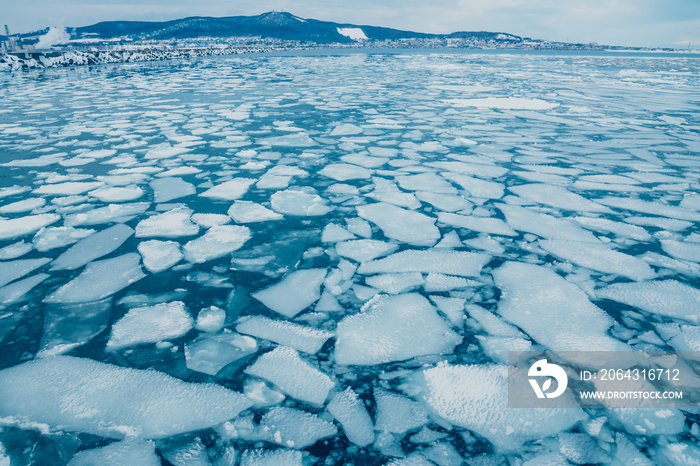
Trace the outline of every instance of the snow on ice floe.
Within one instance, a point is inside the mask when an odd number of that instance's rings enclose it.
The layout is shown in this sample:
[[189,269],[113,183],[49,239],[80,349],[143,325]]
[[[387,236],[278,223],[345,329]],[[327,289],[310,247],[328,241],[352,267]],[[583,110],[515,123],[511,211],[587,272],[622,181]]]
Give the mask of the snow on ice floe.
[[200,310],[197,316],[195,327],[198,330],[211,333],[217,333],[223,329],[226,319],[226,311],[216,306],[212,306]]
[[488,181],[458,173],[444,172],[441,176],[461,186],[467,193],[476,198],[499,199],[503,196],[505,188],[503,184],[491,181]]
[[209,228],[213,226],[222,225],[226,224],[231,223],[231,219],[228,215],[222,214],[200,213],[196,213],[191,216],[192,220],[200,226],[205,228]]
[[152,273],[157,273],[168,269],[181,261],[184,257],[180,249],[180,244],[173,241],[148,240],[140,243],[137,248],[142,257],[144,267]]
[[54,195],[61,196],[82,194],[100,187],[104,183],[98,181],[94,182],[68,182],[52,184],[45,184],[33,190],[34,194],[47,195]]
[[289,396],[315,405],[323,405],[335,383],[332,379],[301,358],[295,349],[284,346],[279,346],[272,350],[262,355],[252,365],[245,369],[245,373],[262,378],[272,383]]
[[111,253],[116,250],[130,237],[134,234],[134,230],[123,224],[116,224],[111,227],[89,236],[81,240],[69,249],[64,252],[53,261],[51,266],[52,270],[72,270],[81,267],[87,263]]
[[427,250],[406,250],[396,253],[384,258],[362,263],[358,269],[358,273],[365,274],[411,272],[428,273],[432,272],[467,277],[474,277],[479,276],[482,268],[492,258],[488,254],[438,249],[431,249]]
[[410,430],[413,430],[423,426],[428,423],[428,412],[422,405],[401,395],[384,390],[375,388],[373,392],[377,408],[376,421],[375,429],[381,431],[385,431],[397,434],[403,434]]
[[139,439],[128,439],[126,440],[112,443],[104,447],[94,448],[77,452],[68,464],[70,466],[92,466],[98,464],[106,466],[114,466],[127,464],[145,466],[157,466],[161,465],[161,461],[155,451],[155,443],[152,441],[147,441]]
[[146,237],[155,237],[174,238],[186,236],[192,236],[199,233],[199,226],[191,221],[192,210],[185,207],[179,207],[172,210],[159,214],[153,215],[142,220],[137,224],[135,232],[137,237],[141,238]]
[[243,466],[303,466],[302,455],[301,451],[283,449],[269,450],[257,449],[255,450],[246,450],[242,453],[240,465]]
[[0,371],[0,416],[47,424],[56,429],[86,433],[111,438],[137,437],[148,438],[161,438],[210,427],[233,418],[253,404],[242,395],[217,385],[188,383],[156,371],[124,368],[87,359],[62,356],[57,356],[32,361]]
[[465,228],[469,230],[498,235],[511,236],[517,236],[517,233],[506,223],[499,219],[491,217],[467,216],[446,212],[438,213],[438,222],[458,228]]
[[497,207],[505,215],[507,224],[515,230],[531,233],[549,239],[571,240],[585,242],[599,242],[599,240],[590,232],[572,223],[566,219],[556,217],[527,208],[512,205],[498,204]]
[[340,256],[348,258],[358,262],[364,262],[393,253],[398,249],[398,245],[377,240],[362,239],[358,240],[343,241],[336,244],[336,251]]
[[418,191],[418,190],[441,194],[456,194],[457,189],[444,179],[434,173],[419,173],[421,174],[397,176],[396,180],[402,189],[410,191]]
[[[629,348],[626,344],[609,336],[606,331],[615,323],[609,315],[589,301],[585,292],[550,269],[538,265],[514,262],[508,262],[493,271],[496,286],[502,291],[502,297],[498,304],[498,313],[504,318],[520,328],[536,341],[554,351],[623,351]],[[557,332],[552,332],[551,328],[556,328]]]
[[257,342],[253,338],[235,333],[231,332],[212,335],[203,335],[185,345],[185,355],[187,368],[191,370],[207,374],[214,376],[222,370],[227,365],[253,354],[257,352],[258,348]]
[[276,312],[288,318],[292,318],[305,309],[310,306],[320,298],[320,287],[328,272],[324,269],[306,269],[295,271],[287,275],[280,281],[275,284],[264,289],[255,292],[251,296],[261,302],[267,307]]
[[421,401],[430,412],[454,425],[468,429],[486,438],[499,449],[508,452],[517,451],[526,442],[542,439],[569,429],[586,417],[581,408],[559,409],[512,409],[508,407],[507,365],[481,365],[442,365],[421,371],[409,377],[408,383],[418,392],[414,397]]
[[316,415],[296,409],[285,407],[275,407],[268,411],[262,418],[260,422],[260,429],[266,440],[289,448],[302,449],[314,444],[319,440],[327,437],[331,437],[337,434],[337,429],[333,423],[327,421]]
[[112,295],[145,277],[140,266],[140,256],[135,253],[128,253],[121,256],[89,263],[80,275],[62,286],[43,300],[48,303],[79,303],[99,300]]
[[248,178],[235,178],[217,185],[200,194],[201,197],[217,200],[226,200],[228,201],[240,199],[257,180]]
[[333,223],[329,223],[324,229],[322,233],[321,241],[325,243],[336,243],[348,240],[352,240],[356,238],[356,236],[337,224]]
[[488,98],[466,99],[449,99],[444,102],[458,108],[463,107],[474,107],[481,108],[527,110],[549,110],[558,107],[559,103],[553,103],[538,99],[531,99],[515,97],[486,97]]
[[440,238],[440,233],[435,224],[436,219],[427,216],[421,213],[408,210],[382,202],[360,206],[356,208],[360,217],[377,225],[387,237],[416,246],[433,246]]
[[448,325],[437,313],[434,307],[421,295],[412,293],[394,296],[379,295],[364,305],[360,313],[346,317],[338,323],[335,351],[336,363],[344,365],[371,365],[404,360],[423,355],[449,353],[463,339],[451,330]]
[[590,200],[563,187],[537,183],[509,187],[508,189],[519,196],[530,201],[566,210],[577,211],[590,212],[611,213],[610,209]]
[[40,214],[25,216],[20,218],[6,219],[0,219],[0,240],[8,240],[21,237],[36,232],[42,228],[52,224],[60,220],[60,215],[54,214]]
[[323,198],[310,190],[291,189],[274,193],[270,198],[272,210],[282,214],[294,216],[320,216],[325,215],[334,209],[327,205],[327,201]]
[[329,136],[346,136],[359,134],[363,132],[363,129],[351,123],[342,123],[344,124],[339,124],[334,127]]
[[144,156],[145,159],[163,159],[170,158],[190,152],[193,149],[182,147],[174,147],[166,145],[167,146],[158,147],[148,150]]
[[228,210],[228,214],[232,219],[238,223],[251,223],[278,220],[285,218],[280,214],[275,212],[257,203],[249,201],[235,201]]
[[285,321],[270,319],[263,316],[250,316],[242,319],[236,327],[236,331],[245,334],[272,341],[279,344],[291,347],[297,350],[310,354],[316,354],[328,339],[333,337],[334,333]]
[[633,211],[653,215],[657,215],[674,219],[685,220],[695,222],[700,221],[700,212],[698,212],[680,207],[632,198],[612,197],[607,197],[598,200],[599,203],[616,209]]
[[186,260],[193,263],[200,263],[226,256],[239,249],[252,237],[251,230],[247,227],[235,225],[218,225],[210,228],[204,235],[185,244],[182,248]]
[[447,212],[455,212],[472,208],[472,203],[458,195],[441,194],[424,191],[417,191],[414,196],[419,200],[430,204],[440,210]]
[[394,182],[380,178],[373,178],[374,190],[371,192],[366,194],[366,197],[382,202],[395,205],[399,207],[403,207],[414,210],[422,206],[414,194],[405,192],[399,189],[397,185]]
[[540,240],[538,243],[541,248],[554,255],[580,266],[604,273],[621,275],[634,280],[647,280],[655,278],[656,274],[651,268],[647,262],[633,256],[616,251],[601,243],[592,243],[561,240]]
[[142,197],[144,194],[143,190],[139,187],[135,185],[131,185],[123,187],[108,186],[104,186],[89,192],[88,195],[97,199],[103,202],[110,203],[114,202],[116,203],[133,201]]
[[29,198],[4,205],[0,207],[0,214],[13,214],[27,212],[42,207],[46,204],[46,200],[43,198]]
[[19,278],[21,278],[44,265],[51,260],[47,258],[41,258],[37,259],[21,259],[13,261],[6,261],[0,262],[0,286],[3,286]]
[[365,447],[374,442],[374,427],[371,419],[363,402],[351,388],[350,388],[336,394],[327,406],[328,410],[341,425],[346,436],[351,442],[361,447]]
[[667,240],[660,240],[662,249],[668,254],[676,259],[700,263],[700,243],[684,242],[669,239]]
[[131,308],[127,314],[112,325],[112,332],[106,347],[110,350],[118,350],[137,345],[156,343],[160,341],[178,338],[183,336],[193,328],[194,322],[183,302],[178,301],[163,303],[151,306]]
[[142,215],[150,205],[149,201],[140,203],[112,204],[83,212],[66,215],[64,221],[64,226],[88,226],[114,222],[123,222],[131,220],[136,216]]
[[596,218],[577,216],[570,219],[582,227],[591,230],[606,233],[612,233],[617,235],[624,236],[639,241],[651,241],[651,236],[645,229],[635,225],[631,225],[602,218]]
[[154,194],[154,202],[159,203],[167,202],[192,195],[196,193],[196,188],[192,184],[185,181],[180,178],[174,177],[161,177],[150,182],[149,184]]
[[696,324],[700,323],[700,291],[693,287],[674,280],[658,280],[639,283],[618,283],[596,290],[596,295],[602,299],[608,299],[626,304],[647,312],[664,316],[688,321]]
[[367,285],[389,294],[400,294],[417,288],[423,285],[425,281],[421,274],[416,272],[405,272],[407,273],[382,274],[370,276],[364,280]]
[[335,163],[326,165],[323,169],[319,171],[319,174],[338,181],[344,181],[356,179],[366,179],[370,177],[373,171],[356,165]]

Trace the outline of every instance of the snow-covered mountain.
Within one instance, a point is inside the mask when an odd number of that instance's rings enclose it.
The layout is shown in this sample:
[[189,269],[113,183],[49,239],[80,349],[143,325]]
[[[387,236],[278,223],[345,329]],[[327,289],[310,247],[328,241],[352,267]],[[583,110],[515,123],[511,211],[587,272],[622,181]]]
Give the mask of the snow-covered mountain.
[[205,37],[219,37],[254,36],[287,40],[297,40],[307,42],[329,43],[334,42],[345,43],[366,40],[385,40],[431,38],[471,37],[486,40],[511,41],[520,41],[521,37],[495,32],[458,32],[451,34],[431,34],[381,27],[331,22],[301,18],[287,12],[272,11],[255,16],[213,17],[193,17],[163,22],[148,22],[118,21],[102,22],[89,26],[75,28],[71,30],[74,37],[92,36],[104,39],[127,36],[137,39],[175,39]]

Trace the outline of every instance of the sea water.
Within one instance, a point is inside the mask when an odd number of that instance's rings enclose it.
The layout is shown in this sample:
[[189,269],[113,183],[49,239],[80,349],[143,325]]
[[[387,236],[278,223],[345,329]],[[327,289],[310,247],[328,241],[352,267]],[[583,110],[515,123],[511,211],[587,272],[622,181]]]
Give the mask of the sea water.
[[507,407],[505,377],[508,350],[696,350],[700,348],[700,180],[700,58],[691,54],[393,50],[299,52],[27,71],[0,76],[0,464],[104,464],[107,458],[122,464],[236,464],[504,464],[699,462],[697,408],[654,410],[514,410]]

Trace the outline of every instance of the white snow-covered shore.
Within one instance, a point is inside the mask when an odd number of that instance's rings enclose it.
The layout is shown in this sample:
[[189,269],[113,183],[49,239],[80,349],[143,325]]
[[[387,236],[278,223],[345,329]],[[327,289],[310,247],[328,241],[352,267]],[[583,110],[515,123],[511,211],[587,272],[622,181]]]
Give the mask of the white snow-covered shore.
[[238,46],[234,47],[213,47],[166,49],[119,50],[103,51],[68,51],[57,54],[42,54],[34,52],[26,52],[23,57],[18,54],[0,54],[0,72],[73,66],[112,63],[122,63],[148,61],[155,61],[171,59],[240,54],[265,52],[277,50],[277,47],[263,46]]

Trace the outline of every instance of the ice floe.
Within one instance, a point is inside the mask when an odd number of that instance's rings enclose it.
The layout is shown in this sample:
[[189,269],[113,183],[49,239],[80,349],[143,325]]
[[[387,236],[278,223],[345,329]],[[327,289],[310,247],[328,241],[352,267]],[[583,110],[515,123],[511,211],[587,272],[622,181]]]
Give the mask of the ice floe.
[[228,200],[228,201],[240,199],[248,190],[251,185],[257,181],[255,179],[245,178],[236,178],[224,182],[215,186],[200,194],[201,197],[218,200]]
[[51,260],[47,258],[40,258],[36,259],[21,259],[13,261],[6,261],[0,262],[0,286],[3,286],[15,280],[24,276],[41,267]]
[[352,389],[349,388],[336,394],[328,404],[327,409],[341,425],[346,436],[351,442],[361,447],[365,447],[373,442],[375,438],[374,433],[374,427],[371,419],[363,402]]
[[135,253],[129,253],[113,258],[92,262],[87,265],[80,275],[62,286],[43,300],[48,303],[79,303],[98,300],[112,295],[145,277],[140,266],[140,256]]
[[106,347],[111,350],[118,350],[132,346],[157,342],[181,337],[194,327],[194,322],[183,302],[175,301],[174,302],[158,304],[153,306],[131,308],[126,315],[113,324],[111,334]]
[[371,365],[404,360],[428,354],[438,354],[451,351],[462,341],[461,337],[453,332],[428,301],[420,295],[412,293],[395,296],[378,296],[364,305],[360,313],[346,317],[338,323],[335,355],[336,363],[346,365]]
[[172,200],[192,195],[196,193],[196,188],[192,184],[185,181],[180,178],[174,177],[163,177],[151,181],[149,184],[154,194],[154,202],[159,203],[168,202]]
[[252,365],[245,369],[245,373],[265,379],[279,387],[283,392],[292,397],[316,405],[322,405],[328,397],[330,390],[335,386],[335,382],[329,377],[301,358],[295,349],[284,346],[278,346],[273,350],[262,355]]
[[155,237],[174,238],[186,236],[192,236],[199,233],[199,226],[191,221],[192,209],[183,207],[179,207],[172,210],[159,214],[153,215],[142,220],[138,223],[135,230],[136,236],[140,238],[149,237]]
[[171,241],[147,240],[139,243],[137,248],[142,257],[144,267],[149,271],[153,273],[161,272],[170,268],[182,260],[185,257],[181,251],[179,243]]
[[315,443],[321,439],[337,435],[337,429],[333,423],[327,421],[316,415],[296,409],[285,407],[275,407],[268,411],[262,418],[260,422],[260,428],[267,440],[286,447],[299,449],[303,449]]
[[343,241],[336,244],[336,251],[341,256],[349,258],[358,262],[365,262],[394,252],[398,249],[398,245],[377,240],[371,240],[366,239],[360,240]]
[[53,261],[51,265],[52,270],[72,270],[81,267],[87,263],[111,253],[118,249],[124,242],[134,234],[134,230],[123,224],[117,224],[113,226],[80,240],[79,242],[64,252]]
[[140,187],[133,185],[122,187],[104,186],[89,192],[88,191],[88,196],[98,199],[103,202],[110,203],[129,202],[141,198],[144,194],[143,190]]
[[558,107],[559,104],[537,99],[531,99],[516,97],[486,97],[488,98],[468,99],[452,99],[445,102],[457,107],[474,107],[483,108],[506,109],[510,109],[549,110]]
[[136,202],[128,204],[111,204],[84,212],[66,215],[64,221],[64,226],[74,227],[82,225],[99,225],[104,223],[119,222],[126,222],[138,215],[142,215],[151,204],[150,202]]
[[217,385],[188,383],[159,372],[126,368],[82,358],[58,356],[32,361],[0,371],[0,416],[20,419],[47,424],[57,429],[86,433],[111,438],[137,437],[148,438],[161,438],[210,427],[233,418],[253,404],[242,395]]
[[182,248],[183,253],[186,260],[193,263],[201,263],[226,256],[239,249],[251,238],[251,232],[249,228],[243,226],[233,225],[218,225],[210,228],[205,234],[198,238],[187,242]]
[[554,255],[580,266],[604,273],[621,275],[634,280],[647,280],[655,278],[656,274],[651,268],[648,263],[636,257],[613,250],[603,244],[560,240],[540,240],[538,243],[541,248]]
[[185,345],[185,351],[186,365],[188,369],[214,376],[218,373],[226,366],[234,362],[253,354],[257,352],[258,346],[256,342],[253,338],[235,333],[223,333],[212,335],[204,335]]
[[252,316],[245,318],[238,323],[236,330],[241,333],[272,341],[279,344],[291,347],[300,351],[310,354],[316,354],[327,340],[333,336],[333,333],[305,326],[290,322],[271,319],[263,316]]
[[235,201],[232,206],[228,209],[228,214],[232,219],[238,223],[247,223],[262,222],[282,219],[283,215],[275,212],[257,203],[249,201]]
[[358,273],[365,274],[415,272],[428,273],[432,272],[467,277],[479,276],[483,267],[492,258],[488,254],[440,249],[430,249],[426,250],[405,250],[380,259],[362,263],[358,269]]
[[162,463],[155,451],[155,442],[137,439],[129,439],[122,441],[112,443],[106,446],[86,450],[82,450],[76,453],[68,464],[70,466],[90,466],[98,464],[109,466],[114,466],[122,464],[138,464],[144,466],[158,466]]
[[[507,262],[493,272],[495,283],[502,293],[498,306],[498,313],[504,318],[520,328],[536,341],[555,351],[623,351],[629,348],[626,344],[609,336],[607,332],[614,322],[610,316],[591,302],[585,292],[550,269],[532,264],[513,262]],[[552,332],[551,328],[556,328],[557,332]]]
[[252,297],[260,301],[269,308],[289,318],[292,318],[318,300],[321,296],[320,289],[327,272],[325,269],[307,269],[293,272],[285,276],[282,280],[275,284],[252,294]]
[[273,194],[270,198],[272,209],[278,213],[295,216],[320,216],[325,215],[334,209],[327,205],[327,201],[318,195],[312,192],[298,189],[290,189],[288,190],[280,191]]
[[542,439],[569,429],[586,417],[580,408],[562,409],[549,408],[543,409],[513,409],[508,407],[507,365],[443,365],[425,370],[410,377],[410,383],[414,384],[418,393],[415,397],[421,401],[431,412],[454,425],[468,429],[486,438],[497,447],[505,451],[517,451],[525,442]]
[[377,225],[387,237],[416,246],[433,246],[441,236],[435,224],[435,219],[418,212],[408,210],[386,203],[381,202],[356,207],[359,216]]
[[616,283],[600,289],[595,292],[600,299],[608,299],[623,303],[653,314],[690,321],[696,324],[700,323],[700,291],[690,286],[675,280],[658,280],[639,283]]
[[17,238],[36,232],[42,228],[52,224],[60,220],[60,215],[54,214],[28,215],[20,218],[6,219],[0,218],[0,240],[7,240]]

